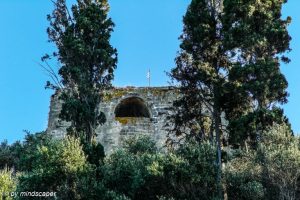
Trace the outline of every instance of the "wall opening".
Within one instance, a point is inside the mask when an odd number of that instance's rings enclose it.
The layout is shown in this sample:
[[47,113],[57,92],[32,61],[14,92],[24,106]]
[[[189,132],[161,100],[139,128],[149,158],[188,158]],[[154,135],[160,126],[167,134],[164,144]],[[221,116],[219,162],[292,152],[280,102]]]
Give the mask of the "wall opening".
[[130,117],[131,118],[150,118],[150,114],[148,109],[144,102],[141,98],[135,97],[130,97],[121,101],[115,110],[115,117],[118,118]]

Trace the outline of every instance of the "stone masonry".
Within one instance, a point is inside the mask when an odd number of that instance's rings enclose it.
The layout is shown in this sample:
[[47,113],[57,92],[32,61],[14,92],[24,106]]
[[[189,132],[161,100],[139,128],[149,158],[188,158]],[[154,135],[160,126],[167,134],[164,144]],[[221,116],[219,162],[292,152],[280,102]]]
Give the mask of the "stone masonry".
[[[140,135],[148,135],[156,142],[158,147],[163,147],[165,143],[167,134],[166,127],[166,117],[172,114],[171,106],[178,94],[175,88],[171,87],[127,87],[125,88],[114,88],[105,92],[103,102],[99,105],[101,110],[106,116],[106,123],[100,126],[96,130],[97,136],[96,140],[103,145],[106,153],[110,154],[115,149],[122,146],[123,142],[129,137]],[[60,138],[64,137],[66,133],[66,129],[70,124],[66,122],[60,121],[58,117],[61,109],[62,102],[58,99],[57,95],[52,95],[51,100],[47,132],[56,138]]]

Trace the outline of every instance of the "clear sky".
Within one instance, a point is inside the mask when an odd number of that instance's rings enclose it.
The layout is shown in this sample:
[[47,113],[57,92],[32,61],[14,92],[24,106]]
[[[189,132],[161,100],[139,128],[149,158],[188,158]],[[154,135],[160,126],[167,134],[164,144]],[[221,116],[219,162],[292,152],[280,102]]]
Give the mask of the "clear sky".
[[[45,16],[52,11],[53,7],[50,0],[0,0],[0,23],[1,27],[0,34],[0,132],[0,141],[7,139],[10,143],[18,140],[22,140],[24,136],[23,130],[34,132],[46,130],[50,97],[53,91],[44,89],[45,83],[49,78],[37,64],[45,53],[50,53],[55,47],[47,42],[46,29],[48,25]],[[114,85],[119,86],[147,86],[146,74],[148,69],[151,68],[152,86],[168,85],[169,78],[165,75],[174,65],[174,59],[179,48],[178,38],[182,30],[182,18],[191,0],[110,0],[111,11],[110,15],[116,25],[111,41],[114,47],[118,48],[119,59],[118,68],[115,73]],[[300,80],[299,76],[300,54],[300,15],[298,9],[300,5],[300,0],[289,0],[283,11],[284,16],[290,15],[293,19],[293,24],[288,28],[293,39],[291,46],[293,50],[289,55],[292,60],[290,64],[281,67],[289,83],[289,103],[284,106],[285,112],[289,118],[295,132],[300,133]],[[70,4],[75,0],[69,0]]]

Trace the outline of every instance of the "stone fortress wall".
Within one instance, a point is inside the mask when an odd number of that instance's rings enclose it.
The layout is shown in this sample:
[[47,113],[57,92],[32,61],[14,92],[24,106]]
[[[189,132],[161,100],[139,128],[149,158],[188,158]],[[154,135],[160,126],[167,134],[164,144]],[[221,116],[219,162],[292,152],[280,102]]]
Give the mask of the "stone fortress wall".
[[[124,141],[129,137],[137,135],[149,135],[157,143],[158,147],[164,146],[167,134],[166,126],[166,117],[172,114],[171,106],[178,96],[177,90],[173,87],[127,87],[123,88],[114,88],[105,92],[103,101],[100,105],[100,110],[106,114],[106,123],[100,126],[96,130],[97,136],[96,140],[103,145],[106,153],[110,153],[114,150],[122,145]],[[62,102],[59,100],[57,95],[52,95],[48,123],[47,133],[57,138],[65,137],[66,129],[70,124],[66,122],[60,121],[58,117],[61,109]]]

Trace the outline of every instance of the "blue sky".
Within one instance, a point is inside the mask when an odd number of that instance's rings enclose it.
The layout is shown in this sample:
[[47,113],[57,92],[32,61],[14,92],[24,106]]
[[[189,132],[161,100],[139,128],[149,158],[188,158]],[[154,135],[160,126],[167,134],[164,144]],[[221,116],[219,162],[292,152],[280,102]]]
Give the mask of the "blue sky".
[[[49,78],[37,64],[43,54],[51,52],[55,47],[47,41],[46,29],[48,25],[46,17],[53,9],[52,3],[48,0],[0,0],[0,11],[0,90],[0,141],[6,139],[10,142],[23,139],[24,135],[23,129],[34,132],[46,130],[50,96],[54,91],[44,89],[45,83]],[[169,80],[165,73],[174,66],[174,59],[179,48],[178,38],[182,30],[182,18],[190,1],[189,0],[110,0],[111,10],[110,15],[116,25],[111,41],[114,47],[118,48],[119,58],[118,68],[115,73],[114,86],[143,86],[147,85],[146,72],[150,67],[153,86],[167,85]],[[292,60],[290,64],[282,66],[282,70],[289,82],[289,103],[284,106],[285,112],[289,118],[295,131],[300,133],[300,77],[300,52],[299,48],[300,40],[300,15],[297,9],[300,5],[300,1],[290,0],[283,9],[283,16],[291,15],[293,19],[293,23],[289,28],[293,40],[291,44],[292,51],[289,55]],[[74,0],[68,1],[73,4]]]

